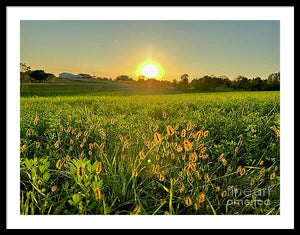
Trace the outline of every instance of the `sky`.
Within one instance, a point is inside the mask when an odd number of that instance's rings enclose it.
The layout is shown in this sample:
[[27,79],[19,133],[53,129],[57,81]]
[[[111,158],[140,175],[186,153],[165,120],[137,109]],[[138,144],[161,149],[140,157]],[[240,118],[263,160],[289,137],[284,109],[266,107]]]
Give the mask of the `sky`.
[[179,79],[182,74],[187,73],[190,79],[199,78],[206,75],[225,76],[233,79],[240,75],[250,78],[259,76],[264,79],[270,74],[280,71],[280,21],[260,21],[256,20],[246,21],[207,21],[199,20],[195,21],[187,20],[173,21],[132,21],[118,20],[110,21],[98,20],[66,21],[44,20],[21,20],[20,37],[21,49],[20,54],[21,62],[31,67],[32,70],[41,69],[48,73],[52,73],[57,76],[64,71],[75,74],[86,73],[100,77],[114,78],[120,75],[124,74],[136,79],[139,75],[139,66],[147,61],[155,62],[160,68],[163,80]]

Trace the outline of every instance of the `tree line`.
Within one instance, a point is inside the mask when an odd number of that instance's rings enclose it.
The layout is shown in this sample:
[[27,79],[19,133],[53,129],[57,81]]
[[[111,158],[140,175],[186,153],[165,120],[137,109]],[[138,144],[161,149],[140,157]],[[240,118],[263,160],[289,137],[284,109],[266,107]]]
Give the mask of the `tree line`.
[[255,77],[250,79],[244,76],[239,76],[232,80],[225,76],[218,77],[213,75],[210,76],[206,75],[200,78],[196,78],[189,82],[189,78],[188,74],[183,74],[179,80],[181,81],[173,80],[173,82],[177,88],[182,89],[193,89],[201,91],[213,91],[219,88],[223,89],[246,90],[254,90],[258,91],[275,90],[280,90],[280,72],[276,72],[278,73],[273,73],[269,75],[267,79],[263,79],[260,77]]
[[115,81],[135,82],[139,84],[148,84],[154,86],[167,86],[169,85],[181,90],[188,90],[211,91],[215,91],[217,88],[222,89],[247,90],[257,91],[261,91],[280,90],[280,72],[269,74],[268,79],[263,79],[260,77],[255,77],[251,79],[244,76],[239,76],[232,80],[225,76],[222,76],[206,75],[200,78],[195,78],[189,82],[189,74],[182,74],[179,81],[176,78],[171,81],[164,81],[156,80],[155,78],[147,79],[143,76],[139,76],[137,81],[130,77],[126,75],[121,75],[116,77]]
[[20,78],[21,88],[24,83],[38,82],[49,81],[54,81],[56,80],[56,76],[55,75],[51,73],[47,73],[43,70],[36,70],[32,71],[31,68],[24,63],[20,63]]
[[[261,91],[280,90],[280,72],[269,74],[268,79],[263,79],[260,77],[255,77],[250,79],[244,76],[237,76],[234,80],[230,80],[227,76],[222,76],[206,75],[199,78],[195,78],[189,81],[189,75],[185,73],[181,75],[179,80],[175,79],[171,81],[162,80],[158,80],[154,78],[148,78],[148,79],[144,76],[139,76],[137,80],[135,80],[127,75],[118,75],[115,79],[102,77],[97,77],[97,80],[107,81],[124,82],[131,82],[136,83],[142,85],[146,85],[154,87],[171,87],[182,90],[212,91],[219,89],[249,90],[256,91]],[[31,71],[31,68],[24,63],[20,63],[20,74],[21,88],[23,83],[37,82],[50,81],[54,81],[58,78],[53,74],[44,72],[44,70],[37,70]]]

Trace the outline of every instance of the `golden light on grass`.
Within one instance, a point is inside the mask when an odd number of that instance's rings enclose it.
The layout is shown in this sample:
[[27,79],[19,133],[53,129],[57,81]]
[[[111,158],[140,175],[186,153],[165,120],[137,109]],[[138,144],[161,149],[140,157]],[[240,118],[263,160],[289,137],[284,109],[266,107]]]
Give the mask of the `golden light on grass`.
[[96,200],[97,200],[101,199],[102,195],[102,193],[100,189],[101,188],[96,187],[94,190]]
[[161,140],[162,139],[159,133],[157,132],[155,132],[154,135],[154,139],[155,143],[159,143]]

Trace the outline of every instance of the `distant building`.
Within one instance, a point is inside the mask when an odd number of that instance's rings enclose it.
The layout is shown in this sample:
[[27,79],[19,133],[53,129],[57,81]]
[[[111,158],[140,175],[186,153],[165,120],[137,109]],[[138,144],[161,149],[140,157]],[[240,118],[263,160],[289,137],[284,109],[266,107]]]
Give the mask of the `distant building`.
[[87,74],[80,74],[82,73],[75,75],[71,73],[68,73],[64,72],[59,74],[59,78],[93,78],[91,75]]

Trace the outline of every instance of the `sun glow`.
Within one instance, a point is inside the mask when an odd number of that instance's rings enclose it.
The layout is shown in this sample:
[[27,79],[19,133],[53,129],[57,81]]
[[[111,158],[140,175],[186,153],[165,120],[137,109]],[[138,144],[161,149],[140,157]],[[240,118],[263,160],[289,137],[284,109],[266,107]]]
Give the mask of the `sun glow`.
[[151,64],[148,64],[144,66],[141,71],[142,75],[143,75],[148,78],[155,78],[158,74],[159,73],[158,69],[155,65]]
[[157,63],[152,61],[148,61],[141,64],[140,65],[137,70],[137,74],[136,74],[139,78],[139,76],[143,76],[149,79],[150,78],[161,79],[163,74],[161,66]]

